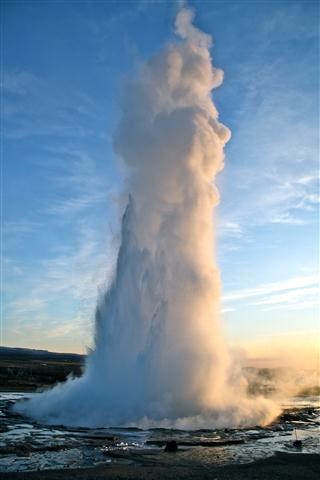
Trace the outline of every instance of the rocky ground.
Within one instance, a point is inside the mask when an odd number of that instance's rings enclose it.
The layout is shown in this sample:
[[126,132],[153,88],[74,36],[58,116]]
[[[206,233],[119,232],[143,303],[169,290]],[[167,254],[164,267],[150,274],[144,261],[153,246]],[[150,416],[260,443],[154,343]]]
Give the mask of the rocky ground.
[[54,471],[50,470],[34,472],[8,473],[0,473],[0,479],[7,480],[98,480],[106,479],[116,480],[145,480],[183,480],[265,480],[318,480],[320,476],[320,455],[310,454],[286,454],[282,453],[266,459],[247,464],[220,466],[198,464],[186,465],[174,461],[175,454],[171,454],[170,462],[167,454],[162,461],[145,460],[143,464],[102,466],[90,468]]
[[[314,480],[320,478],[320,461],[318,437],[315,432],[319,427],[319,409],[308,405],[287,408],[273,424],[265,428],[257,427],[250,430],[187,432],[177,432],[158,429],[151,431],[124,431],[110,432],[105,429],[67,429],[63,427],[43,426],[12,413],[11,406],[21,397],[17,394],[0,394],[0,467],[0,480],[60,480],[144,479],[165,480],[187,479],[194,480],[286,480],[293,479]],[[32,392],[65,380],[69,375],[80,376],[85,358],[79,355],[54,353],[22,349],[10,349],[1,347],[0,352],[0,392]],[[293,447],[293,433],[296,428],[303,439],[303,449]],[[167,440],[173,438],[177,441],[179,447],[177,452],[165,452]],[[268,379],[266,373],[262,372],[263,377]]]

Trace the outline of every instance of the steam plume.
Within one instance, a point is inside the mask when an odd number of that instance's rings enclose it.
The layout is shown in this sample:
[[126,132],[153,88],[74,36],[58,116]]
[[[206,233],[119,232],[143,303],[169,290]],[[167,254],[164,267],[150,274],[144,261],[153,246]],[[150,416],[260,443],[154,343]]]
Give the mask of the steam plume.
[[114,136],[114,149],[131,171],[128,186],[129,200],[123,217],[121,242],[113,283],[101,297],[97,306],[95,348],[88,358],[84,375],[80,379],[70,380],[16,408],[21,411],[46,422],[94,426],[111,425],[171,426],[192,428],[266,423],[274,415],[273,404],[261,398],[252,400],[246,397],[246,383],[240,371],[235,365],[225,343],[219,319],[220,281],[213,250],[214,240],[211,209],[218,203],[218,194],[213,182],[216,175],[223,167],[223,147],[230,137],[230,131],[218,121],[218,114],[210,93],[223,82],[223,72],[212,65],[210,54],[211,38],[192,25],[193,15],[189,9],[181,9],[176,18],[176,33],[183,41],[168,46],[143,66],[137,79],[127,84],[124,95],[122,118]]

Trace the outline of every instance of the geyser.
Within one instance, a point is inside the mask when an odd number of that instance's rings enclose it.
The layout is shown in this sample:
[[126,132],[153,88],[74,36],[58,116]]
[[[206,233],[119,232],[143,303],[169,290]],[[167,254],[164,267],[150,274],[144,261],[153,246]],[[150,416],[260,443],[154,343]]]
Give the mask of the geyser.
[[182,9],[176,17],[176,32],[182,40],[165,48],[146,63],[135,80],[127,83],[123,98],[122,117],[114,137],[114,149],[129,169],[128,202],[122,221],[121,242],[113,282],[99,300],[96,312],[95,347],[88,357],[84,374],[16,406],[17,411],[49,423],[86,426],[135,425],[145,427],[156,426],[188,428],[247,425],[268,422],[277,412],[271,402],[261,398],[247,398],[246,383],[226,345],[220,323],[220,281],[215,259],[212,210],[218,201],[218,194],[213,182],[216,175],[223,167],[223,147],[230,137],[230,131],[218,121],[218,114],[210,92],[222,83],[223,72],[213,67],[210,54],[211,38],[192,25],[193,15],[189,9]]

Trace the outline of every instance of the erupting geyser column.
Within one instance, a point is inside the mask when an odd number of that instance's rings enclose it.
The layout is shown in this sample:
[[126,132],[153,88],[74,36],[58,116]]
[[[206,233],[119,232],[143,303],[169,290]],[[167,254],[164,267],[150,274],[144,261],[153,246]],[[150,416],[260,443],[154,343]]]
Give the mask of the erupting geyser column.
[[84,375],[79,379],[69,381],[17,408],[23,412],[49,422],[85,425],[118,425],[208,427],[255,423],[270,419],[270,404],[262,399],[249,400],[246,396],[246,386],[239,369],[235,369],[221,332],[219,316],[220,282],[213,251],[214,244],[212,209],[219,199],[212,181],[223,166],[223,147],[230,137],[230,131],[218,121],[218,114],[211,98],[211,91],[222,83],[223,73],[212,66],[209,49],[212,38],[193,27],[191,10],[183,9],[177,14],[176,32],[184,41],[168,46],[144,65],[137,79],[127,84],[123,101],[123,114],[114,138],[115,150],[131,171],[128,185],[129,201],[123,218],[121,243],[113,283],[99,301],[96,314],[95,348],[88,358]]
[[177,32],[186,39],[183,43],[168,46],[163,52],[151,58],[141,71],[138,79],[127,84],[123,104],[123,114],[114,139],[115,150],[130,169],[131,175],[128,184],[130,199],[123,221],[121,246],[114,283],[98,307],[96,345],[93,362],[97,365],[103,355],[107,366],[112,362],[112,386],[124,378],[126,384],[132,380],[129,402],[136,401],[135,412],[141,408],[138,416],[189,416],[219,394],[224,386],[226,362],[226,350],[221,338],[218,315],[220,293],[219,278],[213,256],[212,208],[217,202],[217,193],[212,183],[215,175],[223,167],[223,146],[230,136],[229,130],[216,120],[218,115],[210,96],[211,90],[222,83],[222,71],[212,67],[209,51],[210,38],[191,25],[191,11],[183,10],[178,15],[176,23]]

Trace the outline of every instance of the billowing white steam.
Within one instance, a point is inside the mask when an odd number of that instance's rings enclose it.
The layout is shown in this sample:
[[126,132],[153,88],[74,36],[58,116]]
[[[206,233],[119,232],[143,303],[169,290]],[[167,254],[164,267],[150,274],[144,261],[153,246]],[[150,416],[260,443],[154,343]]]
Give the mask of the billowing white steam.
[[213,252],[214,238],[212,222],[212,208],[217,204],[218,194],[213,184],[214,177],[223,167],[223,147],[230,137],[230,131],[218,121],[218,114],[211,98],[211,91],[222,83],[223,72],[213,67],[209,50],[212,39],[192,25],[192,11],[183,8],[176,18],[176,32],[184,40],[168,46],[144,65],[137,79],[127,85],[124,97],[122,118],[114,137],[115,150],[132,172],[128,184],[129,200],[122,222],[122,238],[113,283],[100,300],[97,308],[95,348],[88,358],[84,375],[79,379],[72,380],[17,406],[18,410],[42,421],[75,425],[102,426],[112,425],[169,426],[192,428],[266,423],[274,415],[273,404],[263,399],[249,399],[246,395],[246,384],[239,368],[235,367],[224,340],[219,319],[220,281]]

